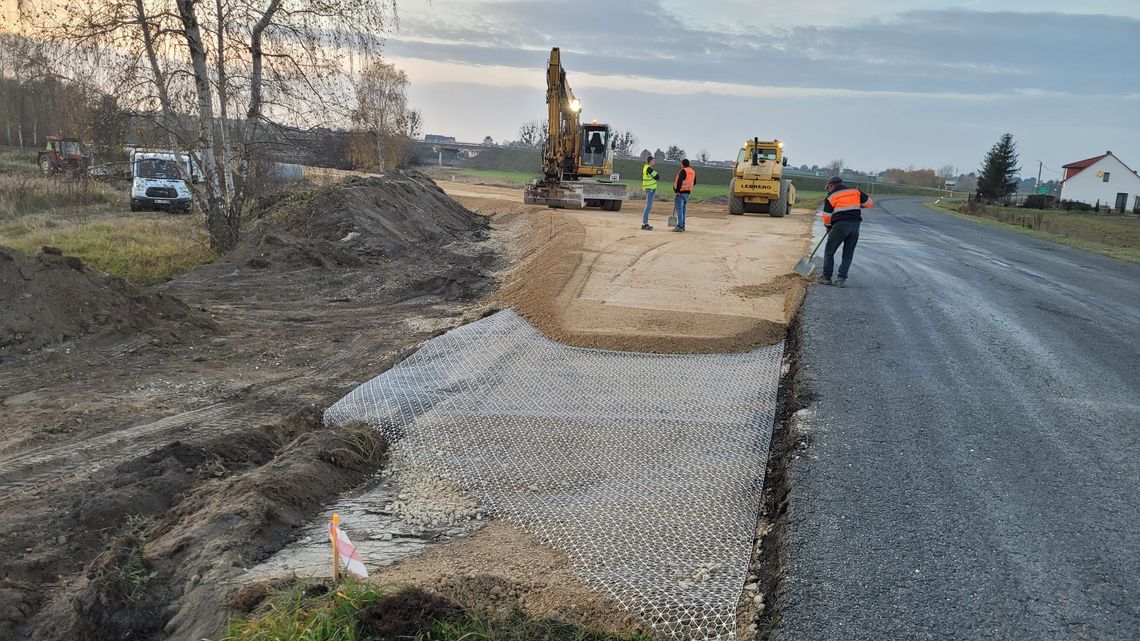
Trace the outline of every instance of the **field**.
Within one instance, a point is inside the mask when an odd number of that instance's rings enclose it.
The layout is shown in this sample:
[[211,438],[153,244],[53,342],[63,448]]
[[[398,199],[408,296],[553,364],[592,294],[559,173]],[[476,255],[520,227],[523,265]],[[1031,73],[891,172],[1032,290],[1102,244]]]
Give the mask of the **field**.
[[198,265],[212,261],[217,256],[210,250],[207,236],[195,215],[173,215],[159,212],[129,213],[127,183],[121,182],[107,183],[61,177],[49,178],[41,176],[35,164],[35,152],[28,150],[0,149],[0,243],[32,254],[44,246],[58,247],[67,255],[77,256],[93,267],[143,285],[165,281]]
[[[516,171],[475,169],[462,167],[453,169],[429,168],[429,173],[443,180],[449,180],[457,176],[460,180],[491,185],[499,185],[509,187],[520,187],[535,179],[535,174]],[[698,182],[694,189],[693,201],[700,202],[719,197],[728,197],[727,185],[715,184],[702,184]],[[797,206],[804,208],[816,208],[822,201],[825,192],[801,190],[797,192]],[[620,181],[627,186],[632,199],[644,200],[641,194],[641,184],[639,180],[623,179]],[[656,199],[664,201],[672,201],[672,194],[667,180],[663,180]]]
[[[494,181],[507,186],[521,185],[533,180],[540,161],[538,150],[507,148],[498,148],[482,152],[454,170],[433,169],[433,171],[452,171],[459,175],[485,181]],[[694,200],[701,201],[727,195],[727,188],[732,177],[731,168],[716,166],[697,166],[697,185],[694,191]],[[797,187],[797,207],[817,208],[825,195],[826,177],[791,175],[787,175]],[[927,188],[893,184],[851,182],[871,195],[939,196],[946,192]],[[617,158],[614,168],[635,197],[640,191],[640,173],[643,162],[639,159]],[[668,183],[680,168],[679,162],[661,161],[655,165],[667,184],[658,193],[658,199],[672,199]]]
[[993,226],[1014,231],[1042,239],[1126,261],[1140,264],[1140,217],[1133,214],[1109,214],[1054,210],[1038,210],[1013,207],[990,206],[970,213],[961,201],[942,201],[930,204],[932,208]]

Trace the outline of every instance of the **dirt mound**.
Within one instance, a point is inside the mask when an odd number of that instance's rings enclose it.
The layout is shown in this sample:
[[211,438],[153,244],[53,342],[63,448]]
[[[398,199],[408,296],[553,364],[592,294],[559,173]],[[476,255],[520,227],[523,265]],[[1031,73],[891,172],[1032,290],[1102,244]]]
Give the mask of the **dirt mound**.
[[[229,614],[223,606],[239,597],[241,570],[279,547],[303,522],[329,500],[355,486],[380,469],[387,446],[372,429],[355,427],[328,429],[320,423],[320,413],[314,409],[295,416],[280,427],[249,432],[198,448],[175,444],[144,459],[116,469],[107,482],[147,472],[171,478],[158,493],[149,479],[109,493],[119,498],[143,492],[165,504],[141,505],[138,513],[127,510],[136,526],[130,531],[114,538],[78,578],[50,599],[29,639],[92,639],[156,638],[197,639],[220,632]],[[282,444],[280,439],[300,432],[297,440]],[[103,533],[118,529],[108,524]]]
[[701,200],[702,204],[711,205],[727,205],[730,201],[729,196],[725,195],[720,195],[702,201]]
[[428,176],[416,171],[397,171],[381,177],[350,177],[339,183],[269,199],[258,207],[252,228],[232,259],[254,268],[287,267],[305,264],[324,267],[339,265],[355,267],[403,258],[424,251],[432,252],[460,240],[469,240],[472,234],[486,234],[487,222],[447,196]]
[[4,303],[0,308],[0,355],[35,351],[45,346],[85,337],[153,330],[157,339],[179,339],[187,329],[212,327],[208,319],[193,313],[178,299],[168,295],[149,293],[120,278],[90,269],[77,257],[59,255],[59,250],[45,247],[44,252],[32,256],[10,248],[0,247],[0,298]]

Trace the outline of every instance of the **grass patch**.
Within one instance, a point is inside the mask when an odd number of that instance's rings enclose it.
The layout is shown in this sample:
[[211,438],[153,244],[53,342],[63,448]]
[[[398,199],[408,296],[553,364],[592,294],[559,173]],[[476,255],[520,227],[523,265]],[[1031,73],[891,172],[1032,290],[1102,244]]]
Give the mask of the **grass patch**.
[[77,256],[96,269],[126,278],[139,285],[148,285],[168,280],[198,265],[212,261],[217,257],[209,248],[208,236],[195,217],[160,214],[126,214],[128,202],[127,184],[42,176],[35,162],[37,150],[0,149],[0,243],[28,253],[38,252],[45,245],[60,248],[65,254]]
[[1011,207],[986,207],[983,214],[971,214],[961,210],[961,202],[943,201],[938,203],[927,203],[927,207],[966,219],[1117,259],[1140,264],[1140,217],[1127,214],[1100,214],[1070,211],[1034,210]]
[[797,200],[796,207],[808,209],[818,209],[822,203],[826,194],[824,191],[797,190]]
[[0,175],[14,173],[40,174],[37,164],[38,149],[29,148],[20,149],[18,148],[0,148]]
[[147,563],[142,543],[130,551],[123,563],[116,569],[123,595],[130,601],[142,601],[147,595],[147,589],[150,582],[157,577],[157,572],[150,569]]
[[389,593],[372,584],[349,580],[331,590],[322,585],[298,586],[272,591],[253,613],[232,623],[225,636],[217,641],[369,641],[390,638],[413,639],[417,641],[526,641],[537,639],[552,641],[650,641],[651,637],[639,633],[623,636],[606,635],[562,622],[530,620],[518,613],[506,617],[493,618],[474,615],[439,597],[417,590]]
[[9,222],[0,222],[0,243],[28,253],[38,252],[45,245],[59,247],[65,254],[77,256],[96,269],[123,277],[139,285],[148,285],[168,280],[196,266],[210,262],[216,258],[204,229],[190,216],[159,215],[110,215],[64,220],[44,215],[29,217]]
[[109,185],[87,180],[77,180],[61,177],[48,178],[36,173],[1,173],[0,178],[0,220],[61,209],[80,207],[104,206],[127,203],[127,193]]

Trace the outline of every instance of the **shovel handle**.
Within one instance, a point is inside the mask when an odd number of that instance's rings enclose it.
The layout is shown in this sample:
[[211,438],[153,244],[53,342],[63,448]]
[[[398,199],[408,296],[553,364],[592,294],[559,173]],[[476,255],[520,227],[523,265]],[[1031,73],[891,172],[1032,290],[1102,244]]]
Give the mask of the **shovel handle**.
[[824,235],[820,240],[815,247],[809,256],[809,260],[813,258],[820,247],[826,239],[830,232],[830,228],[826,230],[825,235]]

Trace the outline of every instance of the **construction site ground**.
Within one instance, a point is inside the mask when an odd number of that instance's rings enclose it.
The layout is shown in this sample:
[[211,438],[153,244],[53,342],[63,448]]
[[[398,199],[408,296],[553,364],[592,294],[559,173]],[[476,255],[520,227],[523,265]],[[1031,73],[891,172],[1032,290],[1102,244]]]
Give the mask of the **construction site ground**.
[[[637,351],[674,352],[740,351],[778,341],[803,295],[803,284],[789,274],[794,261],[809,249],[811,213],[799,211],[785,219],[728,216],[723,205],[692,205],[686,234],[667,231],[668,205],[657,207],[654,232],[640,232],[640,206],[618,213],[558,211],[522,205],[519,190],[449,183],[448,194],[481,216],[470,217],[421,179],[399,179],[387,186],[359,180],[272,203],[250,241],[216,262],[144,291],[106,283],[67,257],[4,255],[0,268],[15,265],[11,281],[0,282],[28,300],[49,300],[55,287],[33,289],[41,272],[66,280],[69,269],[88,283],[70,293],[67,305],[28,305],[29,336],[0,350],[0,575],[0,638],[196,638],[219,635],[227,619],[251,603],[235,599],[252,568],[303,535],[302,526],[343,495],[382,482],[385,445],[368,429],[323,427],[319,412],[357,385],[399,362],[426,339],[501,307],[513,306],[548,336],[575,345]],[[532,594],[536,614],[559,614],[611,630],[637,625],[561,571],[558,557],[498,522],[465,539],[435,548],[380,573],[380,579],[402,579],[440,589],[463,604],[490,597],[479,586],[502,586],[501,593]],[[125,306],[89,313],[82,296],[99,297],[113,289],[148,311],[117,319]],[[34,314],[76,314],[83,321],[69,324]],[[518,553],[503,564],[501,547]]]

